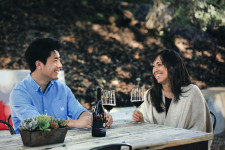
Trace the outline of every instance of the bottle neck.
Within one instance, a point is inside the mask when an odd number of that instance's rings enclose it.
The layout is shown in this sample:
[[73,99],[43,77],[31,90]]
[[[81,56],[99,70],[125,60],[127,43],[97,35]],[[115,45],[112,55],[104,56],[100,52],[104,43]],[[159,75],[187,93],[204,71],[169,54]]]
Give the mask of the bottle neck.
[[97,100],[97,101],[101,100],[101,88],[97,88],[97,98],[96,96]]

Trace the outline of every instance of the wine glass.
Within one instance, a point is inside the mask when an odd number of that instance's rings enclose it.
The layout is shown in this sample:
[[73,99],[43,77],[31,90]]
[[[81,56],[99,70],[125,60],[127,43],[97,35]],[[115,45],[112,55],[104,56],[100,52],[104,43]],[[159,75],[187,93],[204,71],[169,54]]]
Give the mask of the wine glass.
[[108,114],[109,114],[109,113],[114,106],[116,106],[116,105],[115,90],[104,90],[103,93],[103,99],[102,103],[104,108],[107,110]]
[[136,106],[136,110],[144,101],[143,96],[144,98],[143,93],[143,88],[141,87],[137,87],[137,86],[133,88],[132,87],[131,96],[131,103]]

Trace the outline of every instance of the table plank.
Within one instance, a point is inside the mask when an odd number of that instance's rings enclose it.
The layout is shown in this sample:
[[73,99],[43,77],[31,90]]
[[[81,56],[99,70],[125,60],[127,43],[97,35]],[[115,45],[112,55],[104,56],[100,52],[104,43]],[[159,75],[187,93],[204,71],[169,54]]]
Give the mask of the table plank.
[[[171,127],[146,123],[135,123],[129,120],[130,121],[123,121],[115,122],[114,126],[110,129],[107,129],[106,137],[97,138],[91,136],[91,129],[75,129],[69,130],[66,136],[64,143],[36,147],[33,149],[44,149],[48,148],[57,149],[75,149],[80,150],[87,149],[108,144],[126,142],[132,145],[133,149],[139,148],[143,148],[159,149],[193,143],[205,141],[212,140],[214,134],[197,131],[194,131]],[[17,149],[29,149],[29,147],[24,147],[21,140],[20,135],[9,135],[4,137],[4,139],[0,139],[0,143],[1,147],[0,149],[16,148]]]

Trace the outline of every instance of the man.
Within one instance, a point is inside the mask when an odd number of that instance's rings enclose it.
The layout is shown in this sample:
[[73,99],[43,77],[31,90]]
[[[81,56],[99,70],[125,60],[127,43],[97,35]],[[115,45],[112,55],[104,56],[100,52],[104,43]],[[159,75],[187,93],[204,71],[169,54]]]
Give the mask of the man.
[[[71,128],[91,128],[92,124],[92,116],[90,112],[81,105],[75,97],[70,88],[65,84],[58,80],[57,81],[59,72],[62,67],[60,60],[59,50],[60,48],[60,43],[56,40],[48,38],[41,38],[43,39],[38,39],[31,43],[25,53],[25,57],[31,71],[28,77],[24,80],[16,85],[10,94],[10,98],[11,114],[14,128],[17,134],[19,131],[20,123],[24,120],[28,118],[32,118],[41,114],[46,114],[50,116],[54,116],[57,118],[62,118],[67,119],[67,115],[73,120],[68,120],[68,126]],[[106,119],[108,120],[107,125],[110,126],[112,125],[112,118],[109,114]]]

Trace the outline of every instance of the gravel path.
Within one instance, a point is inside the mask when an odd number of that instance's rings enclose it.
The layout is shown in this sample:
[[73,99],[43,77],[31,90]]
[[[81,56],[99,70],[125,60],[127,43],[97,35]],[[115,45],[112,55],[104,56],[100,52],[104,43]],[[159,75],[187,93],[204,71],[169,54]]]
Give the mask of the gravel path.
[[211,150],[225,150],[225,131],[223,131],[223,132],[214,136],[214,138],[211,148]]

